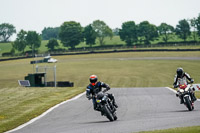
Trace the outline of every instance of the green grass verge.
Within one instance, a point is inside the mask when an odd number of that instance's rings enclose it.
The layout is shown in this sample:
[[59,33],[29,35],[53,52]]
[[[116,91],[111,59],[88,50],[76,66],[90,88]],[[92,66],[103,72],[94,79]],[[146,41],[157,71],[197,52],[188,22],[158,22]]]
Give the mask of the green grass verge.
[[51,87],[45,88],[35,88],[21,87],[17,87],[15,88],[6,88],[0,89],[0,107],[1,105],[0,114],[0,133],[1,133],[8,130],[20,125],[39,115],[51,107],[61,102],[71,98],[80,93],[86,90],[85,89],[85,88],[78,87],[74,88],[70,87],[66,88],[49,88]]
[[138,132],[141,133],[200,133],[200,126],[195,126],[193,127],[185,127],[175,128],[164,130],[158,130],[152,131],[148,131]]
[[[88,77],[92,74],[97,74],[100,80],[107,83],[112,87],[163,87],[167,86],[172,87],[174,75],[177,67],[182,67],[194,78],[196,83],[200,83],[199,75],[200,61],[198,60],[147,60],[141,59],[137,60],[133,60],[130,58],[141,57],[200,57],[200,52],[130,52],[126,53],[95,54],[83,55],[74,55],[60,56],[52,57],[58,59],[57,68],[57,81],[69,81],[74,82],[75,87],[71,88],[51,88],[49,87],[45,88],[19,87],[17,80],[23,79],[29,73],[33,73],[33,65],[29,64],[32,59],[25,59],[0,62],[0,110],[0,132],[2,132],[13,128],[37,116],[49,108],[84,91],[88,83]],[[55,64],[38,64],[43,65],[51,66]]]

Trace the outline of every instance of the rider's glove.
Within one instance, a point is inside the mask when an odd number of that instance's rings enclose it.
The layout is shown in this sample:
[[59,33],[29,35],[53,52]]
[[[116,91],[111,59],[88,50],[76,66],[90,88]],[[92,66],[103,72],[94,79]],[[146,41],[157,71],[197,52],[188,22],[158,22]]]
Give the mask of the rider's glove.
[[107,91],[111,89],[110,88],[109,85],[106,89]]
[[102,91],[104,92],[104,93],[108,90],[106,89]]
[[177,88],[178,86],[179,85],[174,85],[174,88]]
[[86,95],[86,96],[88,99],[89,101],[92,97],[90,95]]
[[109,90],[110,90],[110,87],[106,87],[106,89],[102,91],[104,92],[104,93]]
[[179,92],[177,92],[176,95],[177,98],[179,96]]
[[190,83],[193,83],[194,81],[195,80],[191,79]]
[[176,96],[179,97],[180,95],[180,91],[179,90],[176,92]]

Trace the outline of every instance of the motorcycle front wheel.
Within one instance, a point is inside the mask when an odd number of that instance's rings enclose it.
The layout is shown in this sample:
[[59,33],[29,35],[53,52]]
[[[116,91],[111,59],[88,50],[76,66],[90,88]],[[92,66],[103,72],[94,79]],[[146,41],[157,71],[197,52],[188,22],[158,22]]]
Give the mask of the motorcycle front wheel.
[[114,118],[112,114],[106,105],[105,104],[102,108],[104,112],[104,113],[111,122],[112,120],[113,122]]
[[189,96],[185,96],[187,97],[184,97],[186,107],[187,107],[189,111],[192,111],[193,107],[192,109],[192,104],[190,100],[189,101]]

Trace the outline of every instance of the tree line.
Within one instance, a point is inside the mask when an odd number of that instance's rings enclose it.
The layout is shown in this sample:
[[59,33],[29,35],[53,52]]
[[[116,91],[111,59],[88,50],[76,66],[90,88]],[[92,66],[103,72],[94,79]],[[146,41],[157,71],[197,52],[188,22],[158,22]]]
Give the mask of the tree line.
[[[190,36],[192,36],[195,42],[200,35],[200,13],[197,18],[190,19],[188,20],[184,19],[179,21],[175,28],[167,23],[161,23],[158,27],[146,21],[141,22],[137,24],[133,21],[129,21],[122,23],[121,28],[117,28],[112,30],[104,21],[98,20],[93,21],[92,23],[84,27],[83,28],[79,22],[71,21],[64,22],[60,27],[54,27],[56,28],[50,27],[46,28],[46,27],[42,30],[42,34],[40,34],[35,31],[26,31],[22,30],[17,33],[17,38],[12,44],[13,48],[11,51],[17,50],[24,53],[27,46],[32,50],[33,54],[35,50],[39,48],[41,44],[41,40],[49,40],[46,46],[52,52],[55,48],[55,47],[59,46],[58,40],[60,40],[64,47],[68,47],[74,50],[76,46],[82,42],[84,42],[91,47],[95,45],[96,39],[97,39],[102,47],[105,43],[105,38],[107,37],[111,38],[115,35],[119,35],[120,39],[125,42],[127,46],[139,44],[143,44],[148,45],[153,41],[159,37],[162,37],[164,43],[168,43],[169,39],[175,35],[184,40],[185,41]],[[0,42],[8,42],[10,37],[17,32],[15,28],[12,24],[4,23],[0,25]]]

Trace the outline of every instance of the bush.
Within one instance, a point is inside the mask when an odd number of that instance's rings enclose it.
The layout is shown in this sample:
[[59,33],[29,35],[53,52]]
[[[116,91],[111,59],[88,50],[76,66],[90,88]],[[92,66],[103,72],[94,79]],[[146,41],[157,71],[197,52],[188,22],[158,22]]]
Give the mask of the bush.
[[1,54],[3,55],[1,56],[5,57],[12,56],[12,53],[8,52],[6,52]]
[[172,42],[166,42],[168,43],[164,42],[160,42],[156,43],[159,45],[168,44],[194,44],[199,42],[195,41],[180,41],[178,42],[174,41]]

